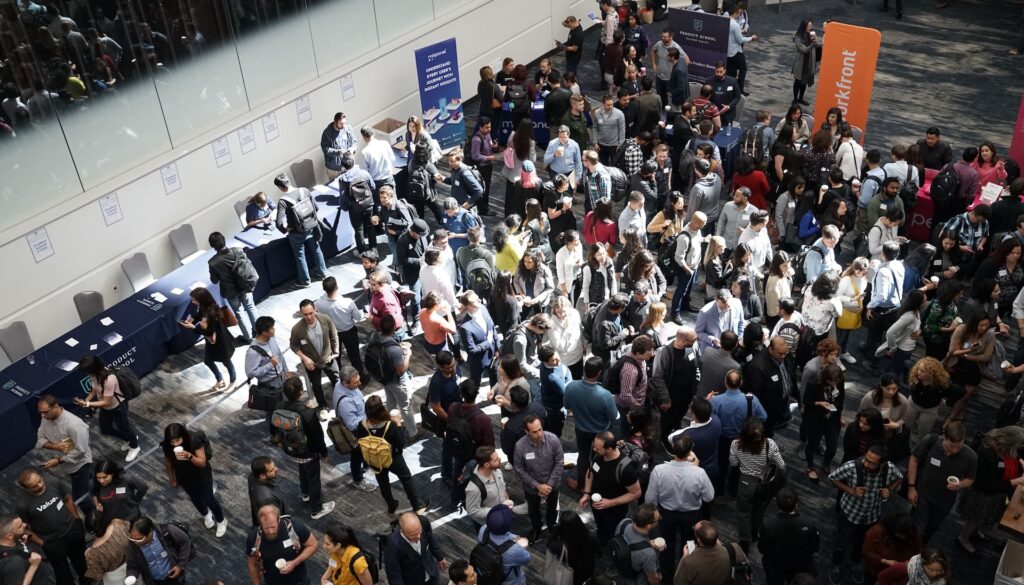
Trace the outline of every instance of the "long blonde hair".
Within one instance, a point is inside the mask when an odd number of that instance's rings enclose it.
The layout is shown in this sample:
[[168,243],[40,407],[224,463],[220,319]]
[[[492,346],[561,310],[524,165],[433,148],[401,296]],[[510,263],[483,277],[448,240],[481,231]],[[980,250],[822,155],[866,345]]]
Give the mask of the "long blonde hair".
[[640,327],[641,331],[648,328],[654,329],[665,323],[664,318],[667,312],[667,307],[665,303],[659,301],[654,303],[650,306],[646,317]]
[[705,265],[711,260],[720,256],[725,249],[725,241],[723,237],[715,235],[717,236],[711,236],[708,240],[709,244],[702,263]]

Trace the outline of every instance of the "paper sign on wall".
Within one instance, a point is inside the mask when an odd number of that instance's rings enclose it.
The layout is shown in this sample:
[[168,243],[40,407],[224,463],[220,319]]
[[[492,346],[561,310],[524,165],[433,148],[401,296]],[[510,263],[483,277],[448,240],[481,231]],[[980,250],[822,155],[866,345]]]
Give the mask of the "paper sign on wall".
[[171,163],[163,167],[160,171],[165,191],[166,194],[170,194],[180,189],[181,187],[180,180],[176,163]]
[[26,239],[31,249],[35,262],[38,263],[52,256],[55,252],[49,239],[45,226],[27,234]]
[[123,220],[123,214],[119,204],[117,192],[106,195],[98,200],[105,223],[108,226]]
[[256,146],[255,138],[252,124],[248,124],[239,129],[237,133],[243,155],[255,150]]
[[312,114],[309,102],[309,96],[301,96],[296,102],[296,108],[299,125],[303,124],[311,120]]
[[340,81],[342,97],[343,101],[348,101],[355,97],[354,82],[351,74],[348,74],[341,77]]
[[275,112],[271,112],[262,118],[262,123],[266,143],[276,139],[279,135],[279,130]]
[[215,140],[212,145],[217,166],[220,167],[225,165],[231,162],[230,148],[226,137],[222,137],[222,138]]

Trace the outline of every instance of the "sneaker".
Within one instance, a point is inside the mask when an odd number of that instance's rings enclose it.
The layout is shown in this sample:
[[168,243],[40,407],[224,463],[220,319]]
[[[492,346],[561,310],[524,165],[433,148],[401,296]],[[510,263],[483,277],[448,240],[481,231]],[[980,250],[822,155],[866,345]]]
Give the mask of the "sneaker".
[[357,483],[352,481],[351,486],[364,492],[371,492],[375,491],[376,487],[364,480]]
[[856,358],[849,353],[845,352],[839,356],[841,360],[846,362],[850,364],[856,364],[857,362]]
[[130,447],[124,461],[128,462],[132,462],[137,458],[141,451],[141,447],[138,446],[133,448]]
[[414,510],[416,514],[421,515],[425,514],[428,510],[430,505],[430,501],[431,500],[427,499],[418,506]]
[[316,520],[328,515],[334,510],[336,505],[334,501],[327,501],[329,502],[324,502],[319,512],[317,512],[311,515],[312,519]]
[[216,525],[212,512],[208,511],[204,518],[203,517],[205,527],[209,529],[213,529]]
[[310,497],[308,495],[302,494],[301,497],[302,501],[307,503],[310,501]]
[[226,519],[216,524],[216,532],[215,534],[217,538],[221,538],[225,535],[227,527],[227,523]]
[[844,574],[843,567],[839,565],[833,565],[829,573],[828,580],[831,585],[840,585],[843,581],[843,576]]

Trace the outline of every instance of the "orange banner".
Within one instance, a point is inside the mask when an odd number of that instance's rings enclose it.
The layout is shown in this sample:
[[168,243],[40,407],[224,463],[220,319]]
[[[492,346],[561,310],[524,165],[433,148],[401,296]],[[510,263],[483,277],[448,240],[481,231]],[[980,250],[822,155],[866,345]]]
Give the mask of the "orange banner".
[[819,127],[825,121],[827,110],[837,106],[843,111],[846,122],[863,130],[866,136],[866,124],[881,41],[881,34],[878,30],[829,21],[824,27],[823,48],[814,113],[815,124]]

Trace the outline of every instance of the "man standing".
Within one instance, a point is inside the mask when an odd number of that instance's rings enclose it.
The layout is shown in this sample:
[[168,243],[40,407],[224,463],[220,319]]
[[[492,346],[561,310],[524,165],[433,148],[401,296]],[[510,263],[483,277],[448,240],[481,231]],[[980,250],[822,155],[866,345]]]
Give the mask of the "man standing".
[[[717,529],[711,522],[704,520],[694,526],[695,548],[691,553],[687,547],[674,575],[673,584],[678,585],[711,585],[724,583],[730,581],[736,565],[747,561],[746,555],[736,543],[723,544],[719,541]],[[732,554],[725,548],[730,546]]]
[[57,474],[67,476],[70,481],[73,500],[86,496],[82,501],[82,510],[86,513],[91,512],[94,508],[90,494],[93,478],[92,454],[89,441],[89,427],[85,422],[62,407],[55,396],[46,394],[40,397],[37,406],[41,419],[37,435],[36,448],[56,452],[52,457],[45,455],[46,459],[42,465],[43,469],[48,469]]
[[[719,475],[718,460],[718,446],[722,428],[720,419],[713,413],[711,403],[705,396],[694,396],[690,406],[691,422],[689,426],[676,432],[669,436],[669,442],[673,441],[678,436],[686,436],[692,439],[693,443],[692,451],[698,459],[700,467],[707,473],[713,484],[717,483]],[[705,509],[705,518],[710,516],[708,505]]]
[[668,58],[668,49],[677,49],[685,65],[689,66],[690,60],[680,45],[673,40],[674,30],[666,27],[661,33],[661,42],[654,44],[651,50],[651,63],[656,75],[656,90],[662,104],[669,104],[668,93],[669,84],[675,65]]
[[447,571],[448,563],[444,557],[444,553],[439,544],[433,537],[431,525],[426,516],[419,516],[412,512],[405,512],[399,519],[397,530],[393,531],[385,541],[383,560],[388,582],[392,585],[438,585],[440,573]]
[[135,579],[145,585],[184,585],[186,581],[186,569],[191,559],[192,541],[189,534],[174,524],[165,524],[158,526],[148,517],[142,516],[132,522],[128,538],[129,544],[125,552],[128,578]]
[[711,164],[709,160],[698,159],[693,164],[696,180],[689,194],[685,209],[687,222],[691,221],[695,213],[699,211],[705,215],[706,221],[704,228],[708,233],[713,233],[716,228],[720,213],[719,198],[722,186],[722,181],[717,173],[711,172]]
[[584,179],[584,205],[586,213],[593,210],[599,200],[611,201],[612,191],[612,182],[610,173],[599,160],[599,155],[596,151],[588,150],[583,153]]
[[616,528],[628,514],[629,504],[641,497],[641,488],[639,480],[641,469],[621,452],[614,434],[606,430],[593,439],[593,457],[589,461],[581,459],[580,465],[587,464],[587,469],[583,492],[579,502],[581,507],[585,508],[590,505],[597,528],[598,542],[608,542],[612,537]]
[[586,106],[585,98],[581,95],[573,94],[569,100],[570,108],[561,119],[560,124],[568,127],[569,131],[569,137],[578,144],[580,148],[584,148],[590,145],[588,128],[586,119],[583,114]]
[[338,186],[340,205],[348,213],[353,232],[357,255],[367,250],[376,249],[376,231],[371,218],[380,214],[379,195],[379,187],[367,170],[360,168],[351,155],[345,154],[340,161],[341,174]]
[[[597,59],[599,63],[603,62],[606,48],[614,43],[614,34],[619,28],[619,19],[617,10],[613,4],[613,0],[599,0],[599,6],[601,14],[600,22],[602,26],[600,41],[598,47]],[[606,89],[607,85],[602,79],[602,89]]]
[[742,27],[739,20],[743,12],[737,1],[730,5],[729,12],[729,34],[727,52],[727,61],[728,75],[736,78],[738,91],[743,95],[749,95],[745,88],[745,80],[747,68],[745,57],[743,50],[745,43],[758,40],[758,35],[744,36]]
[[4,583],[10,583],[14,585],[47,585],[53,577],[50,565],[38,551],[38,546],[28,538],[30,528],[18,516],[0,516],[0,576]]
[[51,486],[44,481],[41,470],[29,467],[18,475],[17,483],[23,492],[16,502],[15,509],[21,520],[30,526],[29,538],[36,546],[41,546],[45,557],[52,566],[57,585],[74,585],[73,569],[80,585],[91,582],[86,578],[85,545],[85,533],[77,508],[71,495],[61,482],[55,482]]
[[565,125],[557,125],[557,138],[549,142],[544,155],[544,162],[548,167],[549,171],[554,174],[561,174],[571,178],[573,185],[579,182],[583,176],[582,154],[579,145],[569,137],[570,128]]
[[647,233],[646,229],[647,221],[647,216],[644,209],[645,197],[640,191],[633,191],[628,195],[627,204],[623,209],[618,218],[619,240],[623,242],[625,232],[631,228],[637,231],[642,245],[646,246],[647,242]]
[[476,466],[466,479],[464,508],[466,513],[478,528],[485,524],[489,511],[495,506],[510,500],[503,477],[501,460],[496,450],[491,446],[482,446],[477,448],[475,458]]
[[463,164],[464,155],[462,149],[455,149],[448,154],[448,159],[452,174],[446,179],[439,173],[434,177],[435,181],[442,182],[451,186],[450,196],[456,199],[461,207],[468,210],[473,208],[482,197],[484,193],[484,187],[475,177],[468,166]]
[[598,309],[593,320],[593,334],[592,351],[595,356],[601,358],[603,364],[607,364],[610,368],[620,356],[622,344],[633,334],[633,330],[623,324],[621,317],[630,300],[624,292],[615,294]]
[[680,107],[690,99],[689,90],[689,84],[688,63],[684,59],[684,53],[680,50],[671,47],[666,53],[668,63],[672,68],[668,82],[667,89],[667,99],[666,104],[670,103],[678,108]]
[[257,318],[254,330],[256,335],[245,355],[245,373],[248,378],[256,378],[258,385],[275,389],[280,392],[286,379],[296,375],[289,368],[275,338],[276,330],[274,318],[267,316]]
[[940,170],[952,162],[952,149],[949,143],[941,140],[939,128],[933,126],[927,129],[925,137],[917,141],[920,157],[925,169]]
[[[443,432],[447,420],[449,407],[454,403],[461,401],[461,394],[458,387],[457,366],[455,358],[450,351],[442,350],[435,355],[435,361],[438,367],[428,381],[427,403],[437,417]],[[441,460],[441,475],[443,483],[452,484],[462,470],[458,469],[453,470],[453,457],[447,443],[442,441]]]
[[663,571],[659,569],[658,554],[653,546],[655,541],[651,538],[661,519],[661,515],[656,507],[649,503],[645,503],[637,507],[633,514],[632,518],[625,518],[615,527],[615,535],[622,538],[629,547],[629,564],[636,577],[622,582],[637,585],[660,585],[663,581]]
[[672,445],[673,460],[653,468],[644,502],[657,506],[661,516],[661,536],[665,539],[666,548],[661,555],[662,574],[669,574],[676,565],[685,542],[693,539],[693,526],[701,519],[701,508],[714,500],[714,487],[706,472],[699,466],[699,462],[692,452],[694,440],[685,436],[676,436]]
[[836,259],[834,249],[839,240],[841,233],[838,227],[830,224],[823,227],[821,233],[821,237],[816,240],[806,254],[804,265],[805,279],[809,286],[824,272],[838,272],[842,269]]
[[817,574],[815,556],[820,546],[820,535],[817,527],[813,521],[801,517],[797,510],[797,496],[791,488],[785,487],[776,495],[776,502],[779,512],[777,517],[765,520],[758,539],[758,548],[762,555],[768,585],[783,585],[791,582],[794,576],[800,573]]
[[548,82],[550,89],[548,94],[544,99],[544,106],[545,120],[549,128],[555,128],[561,124],[561,120],[570,107],[570,99],[572,95],[571,91],[561,85],[562,78],[559,72],[553,70],[548,77]]
[[[350,364],[362,375],[364,370],[359,347],[359,338],[357,324],[365,318],[362,310],[358,308],[353,300],[339,294],[339,289],[336,279],[332,276],[328,276],[322,283],[324,294],[314,302],[314,308],[317,314],[325,315],[334,323],[339,342],[343,345]],[[342,367],[340,352],[338,352],[337,363],[338,369]]]
[[739,300],[734,298],[730,290],[722,288],[716,292],[715,299],[702,307],[698,313],[695,328],[701,344],[701,349],[705,351],[710,347],[719,347],[722,334],[727,331],[735,332],[738,337],[742,337],[745,326],[742,306]]
[[789,409],[789,398],[799,396],[794,380],[794,368],[786,340],[779,335],[771,339],[766,350],[758,353],[752,361],[744,386],[748,393],[757,397],[767,413],[764,427],[766,437],[772,437],[776,428],[784,425],[792,416]]
[[252,294],[258,280],[258,275],[251,261],[242,249],[227,247],[225,237],[219,232],[212,232],[207,240],[216,253],[208,262],[211,283],[219,285],[221,296],[229,305],[232,310],[238,317],[238,325],[242,334],[240,342],[247,344],[251,341],[250,329],[241,317],[242,308],[249,321],[249,325],[254,331],[256,319],[256,311]]
[[[353,368],[346,366],[341,369],[339,383],[335,386],[333,398],[335,414],[352,434],[366,419],[364,399],[360,388],[362,384],[360,373]],[[363,465],[364,459],[361,451],[357,446],[350,454],[350,472],[352,476],[352,486],[364,492],[372,492],[376,488],[363,480]]]
[[650,361],[654,355],[654,341],[648,335],[640,335],[632,341],[629,352],[619,358],[623,363],[619,366],[619,392],[616,398],[616,404],[619,410],[620,418],[624,437],[629,432],[629,426],[627,415],[631,409],[644,407],[647,401],[648,371],[646,362]]
[[970,211],[959,214],[950,219],[943,227],[943,231],[952,232],[958,234],[958,244],[962,253],[962,263],[967,277],[971,277],[979,264],[990,233],[988,220],[991,216],[991,206],[984,204],[979,204]]
[[653,91],[654,81],[648,76],[640,80],[641,94],[635,99],[637,120],[634,129],[636,134],[643,132],[653,133],[657,130],[663,110],[663,98]]
[[[736,79],[726,74],[726,63],[721,61],[715,64],[715,72],[713,77],[706,82],[712,87],[711,101],[717,106],[722,126],[730,125],[737,115],[735,109],[739,102],[741,95],[741,88]],[[735,19],[729,21],[735,24]]]
[[748,265],[752,276],[756,278],[758,282],[764,282],[773,257],[774,251],[767,229],[769,214],[768,210],[756,210],[751,213],[748,226],[744,228],[738,240],[736,245],[745,245],[750,249],[751,255]]
[[[592,356],[584,362],[584,380],[576,380],[567,385],[564,397],[565,409],[572,411],[577,450],[580,457],[586,459],[591,452],[594,438],[599,434],[610,430],[618,416],[618,411],[615,405],[614,398],[609,391],[602,386],[604,363],[599,357]],[[579,483],[584,482],[587,466],[578,463],[577,467],[580,471]]]
[[748,201],[751,195],[749,188],[741,186],[734,193],[732,199],[723,205],[720,213],[715,231],[715,235],[723,237],[725,241],[725,257],[727,258],[735,248],[742,232],[750,223],[751,214],[759,210]]
[[451,582],[455,585],[477,585],[478,580],[478,576],[473,567],[466,560],[457,560],[452,562],[449,568],[448,576]]
[[[494,151],[497,145],[497,141],[493,140],[491,133],[492,127],[492,120],[484,115],[480,120],[479,127],[470,140],[470,159],[480,174],[483,182],[483,193],[477,203],[479,213],[483,216],[489,215],[489,206],[491,183],[494,162],[496,158]],[[568,98],[566,98],[566,109],[568,109]],[[549,94],[547,100],[552,99]]]
[[329,184],[341,173],[341,159],[343,155],[353,155],[356,147],[356,141],[353,131],[346,123],[346,117],[344,113],[339,112],[334,115],[333,122],[326,127],[322,134],[320,146],[325,158],[325,165]]
[[541,503],[543,498],[546,506],[545,524],[550,532],[557,525],[559,487],[564,466],[564,456],[559,438],[553,434],[544,430],[541,419],[535,415],[527,415],[523,421],[526,435],[517,441],[514,453],[514,467],[522,482],[528,506],[531,525],[530,542],[534,542],[540,538],[542,529],[541,522]]
[[668,436],[678,428],[689,407],[697,385],[701,378],[701,356],[697,343],[696,331],[690,326],[680,326],[673,341],[659,349],[654,360],[651,387],[655,403],[660,405],[663,411],[661,423],[661,439],[665,445],[669,445]]
[[395,157],[394,151],[390,144],[382,140],[375,138],[372,127],[365,126],[361,128],[360,133],[366,144],[362,152],[364,164],[374,183],[374,195],[376,199],[379,195],[379,188],[384,185],[388,185],[395,189],[395,182],[393,176],[395,171],[394,167]]
[[[247,568],[251,585],[261,585],[261,574],[265,585],[305,585],[308,581],[308,569],[305,563],[317,551],[318,543],[314,534],[304,523],[295,518],[289,517],[282,518],[281,512],[274,505],[266,505],[260,508],[258,515],[259,525],[250,531],[247,538],[245,548],[247,552]],[[278,561],[284,561],[283,567],[277,568]]]
[[594,127],[594,142],[599,155],[600,162],[605,165],[613,164],[613,159],[616,153],[625,140],[625,117],[622,111],[614,107],[614,97],[608,94],[603,97],[602,102],[603,106],[592,111],[592,116]]
[[411,355],[411,345],[407,342],[400,343],[395,339],[396,325],[393,315],[387,314],[381,318],[380,332],[372,335],[367,345],[367,352],[373,345],[382,345],[380,352],[384,379],[379,381],[384,385],[387,409],[392,410],[397,409],[404,421],[403,425],[408,436],[407,444],[414,442],[421,436],[417,429],[410,403],[413,392],[411,388],[412,375],[408,368]]
[[337,328],[330,317],[318,314],[314,302],[309,299],[303,299],[299,306],[300,320],[293,326],[290,336],[290,348],[300,359],[305,369],[322,418],[326,419],[328,404],[322,387],[322,377],[326,374],[332,386],[338,382],[338,372],[334,362],[340,354]]
[[721,433],[718,446],[718,464],[719,474],[715,485],[717,492],[721,494],[727,478],[729,466],[729,454],[732,441],[737,438],[746,420],[753,416],[764,422],[767,418],[767,413],[757,397],[752,394],[744,394],[740,388],[743,384],[743,379],[739,371],[735,369],[729,371],[725,377],[725,392],[714,395],[711,399],[712,413],[717,416],[721,422]]
[[705,226],[707,219],[706,215],[701,211],[696,211],[676,238],[673,258],[677,268],[676,276],[677,286],[673,295],[670,314],[673,321],[682,326],[682,313],[691,311],[690,298],[693,284],[697,279],[697,272],[701,263],[701,250],[704,239],[701,231]]
[[287,514],[285,500],[279,495],[278,488],[275,482],[279,474],[279,470],[271,458],[266,456],[258,456],[251,461],[250,468],[251,472],[247,479],[247,485],[253,526],[259,526],[259,510],[265,505],[272,505],[278,508],[282,514]]
[[392,257],[392,263],[397,257],[397,245],[400,235],[408,230],[418,215],[413,206],[403,199],[398,198],[390,186],[382,186],[379,191],[380,207],[378,214],[370,218],[371,224],[376,227],[383,225]]
[[397,243],[396,265],[400,282],[412,290],[414,294],[410,304],[410,308],[414,315],[418,315],[421,296],[421,288],[419,276],[427,246],[426,234],[430,231],[428,225],[423,219],[414,219],[411,228],[400,236]]
[[869,236],[872,227],[876,225],[879,219],[887,214],[890,209],[898,209],[905,214],[906,211],[902,199],[898,196],[899,190],[899,180],[895,177],[889,177],[882,179],[881,187],[876,195],[869,200],[867,207],[867,221]]
[[882,245],[882,264],[876,268],[872,281],[872,293],[867,305],[866,318],[868,322],[868,360],[874,357],[874,348],[881,345],[882,338],[890,326],[896,321],[903,298],[903,286],[905,271],[902,261],[898,259],[900,247],[897,242],[890,241]]
[[919,527],[922,531],[922,542],[927,544],[933,535],[940,529],[943,522],[950,513],[960,491],[968,489],[974,483],[977,471],[978,457],[974,450],[965,445],[966,429],[961,421],[955,420],[947,423],[941,434],[930,434],[924,437],[914,450],[908,465],[908,499],[915,507],[915,516]]
[[274,184],[282,193],[278,205],[275,223],[279,231],[286,234],[295,257],[297,273],[297,284],[301,289],[310,285],[310,275],[306,260],[307,247],[313,256],[314,270],[313,278],[320,281],[327,272],[325,261],[319,242],[322,237],[322,232],[317,213],[317,204],[309,191],[304,188],[296,188],[292,186],[289,178],[283,173],[275,177]]
[[[335,509],[335,501],[322,502],[320,461],[326,461],[328,456],[324,432],[315,412],[303,400],[303,388],[301,379],[292,377],[285,382],[283,391],[284,399],[276,406],[271,418],[272,439],[280,444],[286,455],[298,464],[299,468],[300,489],[303,501],[309,503],[312,519],[320,519]],[[289,421],[299,421],[298,429],[282,429],[273,425],[273,419],[279,416]]]
[[567,72],[576,73],[582,56],[582,52],[584,41],[584,35],[579,20],[574,16],[570,15],[564,19],[562,25],[569,29],[567,40],[559,45],[566,52],[565,59]]

